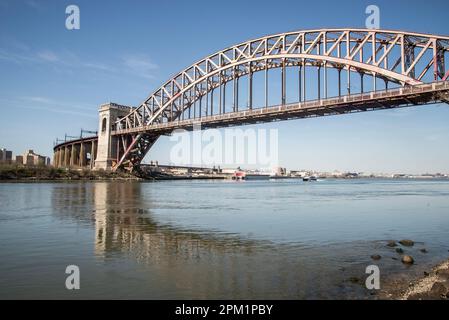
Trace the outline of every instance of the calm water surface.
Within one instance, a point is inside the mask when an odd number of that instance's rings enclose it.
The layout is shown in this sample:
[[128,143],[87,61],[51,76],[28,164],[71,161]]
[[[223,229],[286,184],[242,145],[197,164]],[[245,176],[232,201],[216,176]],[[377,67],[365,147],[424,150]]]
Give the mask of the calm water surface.
[[[327,180],[309,184],[298,180],[246,181],[248,182],[216,181],[117,182],[0,183],[0,298],[80,298],[213,299],[229,298],[288,299],[371,298],[370,292],[360,284],[349,281],[352,277],[365,278],[366,265],[377,264],[381,271],[381,284],[398,275],[416,275],[449,256],[449,181],[373,180]],[[414,239],[416,246],[404,250],[415,258],[416,264],[411,267],[404,266],[394,249],[386,247],[386,240]],[[65,267],[73,264],[79,266],[81,273],[81,289],[76,291],[65,290]],[[369,257],[379,253],[383,259],[374,262]],[[429,253],[419,252],[425,247]]]

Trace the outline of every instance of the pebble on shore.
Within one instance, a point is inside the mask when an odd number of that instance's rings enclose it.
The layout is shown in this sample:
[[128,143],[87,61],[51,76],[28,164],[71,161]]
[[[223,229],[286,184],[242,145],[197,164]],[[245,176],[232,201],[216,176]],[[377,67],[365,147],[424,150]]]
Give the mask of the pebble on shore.
[[413,257],[412,257],[408,255],[404,255],[401,260],[403,262],[401,263],[408,264],[413,264],[414,262],[414,261]]
[[388,247],[396,247],[397,245],[396,241],[392,240],[389,240],[387,244]]
[[399,243],[404,246],[409,247],[413,246],[414,245],[414,241],[407,239],[402,239],[404,240],[400,240]]

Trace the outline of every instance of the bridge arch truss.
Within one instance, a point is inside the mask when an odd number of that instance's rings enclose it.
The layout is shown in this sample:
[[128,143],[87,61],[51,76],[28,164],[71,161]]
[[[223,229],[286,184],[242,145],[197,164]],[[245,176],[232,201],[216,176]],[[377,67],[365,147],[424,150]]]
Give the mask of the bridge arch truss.
[[[287,84],[287,70],[296,69],[295,93],[299,104],[312,100],[323,100],[335,96],[339,97],[371,91],[387,90],[396,87],[411,87],[423,84],[448,80],[449,70],[445,60],[449,59],[449,37],[397,31],[357,29],[321,29],[319,30],[299,31],[267,36],[238,44],[215,53],[195,63],[168,80],[140,105],[114,124],[113,132],[122,142],[121,154],[118,158],[118,166],[125,164],[133,166],[138,165],[159,135],[152,133],[152,129],[161,125],[195,119],[201,121],[209,117],[242,111],[270,107],[271,95],[270,69],[280,69],[280,106],[288,105]],[[253,77],[260,72],[264,74],[262,87],[263,95],[262,103],[255,105]],[[239,100],[241,90],[246,91],[246,102],[243,106]],[[239,83],[245,77],[245,88]],[[232,93],[230,101],[226,101],[229,96],[229,89]],[[333,95],[328,93],[332,87]]]

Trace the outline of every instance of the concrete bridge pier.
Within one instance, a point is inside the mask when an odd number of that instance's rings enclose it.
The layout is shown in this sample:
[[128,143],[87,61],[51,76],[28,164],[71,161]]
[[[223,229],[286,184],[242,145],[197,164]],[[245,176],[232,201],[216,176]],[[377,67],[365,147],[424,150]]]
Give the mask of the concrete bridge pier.
[[114,123],[119,119],[125,116],[132,111],[132,107],[120,105],[113,103],[109,103],[100,106],[99,113],[98,149],[96,154],[95,167],[93,167],[97,170],[101,169],[105,170],[109,170],[118,162],[118,153],[117,146],[118,138],[111,135]]
[[70,160],[70,167],[73,167],[78,166],[78,159],[79,153],[78,148],[79,150],[79,145],[75,144],[70,146],[71,151]]
[[71,147],[69,146],[65,146],[64,151],[64,165],[65,167],[69,167],[70,165],[70,152]]
[[53,159],[53,165],[56,167],[58,167],[59,156],[59,152],[61,151],[57,150],[55,152],[54,150]]
[[60,148],[56,150],[58,151],[57,159],[57,164],[56,162],[55,167],[63,167],[64,163],[64,158],[65,154],[63,153],[65,152],[64,148]]
[[85,148],[85,144],[82,142],[81,141],[80,147],[79,164],[80,167],[82,167],[86,166],[87,158],[87,154]]

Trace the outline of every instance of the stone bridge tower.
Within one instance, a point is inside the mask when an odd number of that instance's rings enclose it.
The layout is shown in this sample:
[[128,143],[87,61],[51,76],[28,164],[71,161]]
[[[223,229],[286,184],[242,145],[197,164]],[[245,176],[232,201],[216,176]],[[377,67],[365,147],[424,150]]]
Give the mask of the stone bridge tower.
[[111,136],[112,128],[113,125],[117,119],[126,115],[133,109],[132,107],[120,105],[112,103],[100,105],[99,112],[98,146],[95,164],[95,169],[100,169],[109,170],[117,160],[117,138]]

